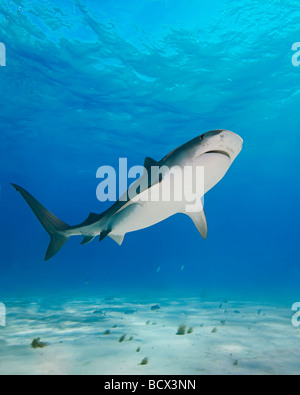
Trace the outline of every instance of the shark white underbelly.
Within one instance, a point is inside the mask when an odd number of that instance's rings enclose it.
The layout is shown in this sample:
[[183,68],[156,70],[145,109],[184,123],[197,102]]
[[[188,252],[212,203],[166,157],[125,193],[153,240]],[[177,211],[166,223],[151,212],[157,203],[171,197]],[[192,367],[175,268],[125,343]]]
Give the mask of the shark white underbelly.
[[[113,222],[112,230],[111,234],[122,236],[127,233],[140,230],[154,225],[178,213],[184,213],[188,214],[186,207],[193,206],[196,202],[183,199],[179,201],[172,199],[165,201],[161,200],[162,194],[162,190],[170,191],[170,196],[176,197],[176,192],[170,182],[170,178],[166,177],[162,182],[153,186],[139,195],[138,204],[133,201],[129,202],[124,209],[117,213]],[[230,159],[225,155],[217,153],[210,153],[199,156],[201,157],[195,161],[195,166],[204,167],[204,194],[196,197],[201,198],[217,183],[223,178],[230,166]],[[204,210],[201,204],[197,211]],[[183,189],[182,198],[186,195]],[[133,207],[129,212],[128,207]],[[206,172],[209,176],[205,177]],[[143,195],[147,195],[145,198]]]

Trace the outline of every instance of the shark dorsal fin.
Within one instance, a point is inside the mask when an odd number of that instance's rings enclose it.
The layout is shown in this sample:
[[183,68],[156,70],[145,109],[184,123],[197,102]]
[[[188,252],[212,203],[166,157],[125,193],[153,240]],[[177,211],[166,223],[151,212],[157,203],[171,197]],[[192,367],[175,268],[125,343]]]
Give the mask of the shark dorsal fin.
[[158,162],[155,160],[149,157],[146,157],[144,163],[144,168],[149,172],[151,171],[151,167],[154,166],[158,166]]
[[202,237],[205,239],[207,238],[207,223],[206,216],[203,208],[201,211],[193,212],[189,212],[185,211],[184,213],[190,217],[194,223]]
[[99,215],[94,213],[90,213],[87,219],[87,221],[91,221],[96,220],[98,219]]

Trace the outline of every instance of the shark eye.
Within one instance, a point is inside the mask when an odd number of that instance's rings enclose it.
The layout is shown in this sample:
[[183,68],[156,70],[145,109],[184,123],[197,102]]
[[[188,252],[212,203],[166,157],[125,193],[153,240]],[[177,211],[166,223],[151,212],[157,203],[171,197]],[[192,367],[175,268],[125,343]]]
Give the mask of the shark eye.
[[203,141],[204,139],[204,134],[200,136],[200,141]]

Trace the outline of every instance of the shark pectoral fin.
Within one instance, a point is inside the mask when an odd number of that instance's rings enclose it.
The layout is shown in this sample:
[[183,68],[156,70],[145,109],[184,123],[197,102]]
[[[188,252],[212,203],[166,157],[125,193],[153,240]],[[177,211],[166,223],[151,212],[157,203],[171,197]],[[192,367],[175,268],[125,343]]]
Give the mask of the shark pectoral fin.
[[185,212],[187,211],[183,212],[190,217],[194,223],[202,237],[205,239],[207,238],[207,223],[205,213],[203,208],[201,211],[195,212]]
[[119,245],[121,246],[124,240],[125,235],[115,235],[109,234],[109,237],[113,240]]
[[94,241],[95,236],[85,235],[83,235],[83,239],[81,243],[81,245],[84,245],[90,243],[93,239]]
[[158,166],[158,162],[155,160],[149,157],[146,157],[144,163],[144,167],[148,172],[151,171],[151,167],[154,166]]

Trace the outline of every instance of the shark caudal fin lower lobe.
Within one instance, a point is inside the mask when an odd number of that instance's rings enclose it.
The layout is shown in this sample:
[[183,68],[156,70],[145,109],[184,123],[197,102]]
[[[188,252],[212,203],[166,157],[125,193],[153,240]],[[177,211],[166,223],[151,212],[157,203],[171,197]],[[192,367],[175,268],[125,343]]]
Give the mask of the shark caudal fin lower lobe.
[[62,233],[70,227],[50,212],[43,206],[31,195],[27,191],[15,184],[11,184],[22,196],[34,213],[41,224],[50,236],[51,240],[48,249],[46,253],[45,260],[46,261],[53,257],[63,246],[66,242],[70,236],[65,235]]

